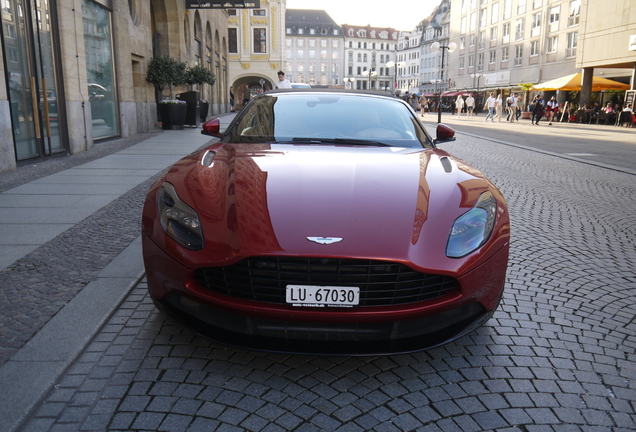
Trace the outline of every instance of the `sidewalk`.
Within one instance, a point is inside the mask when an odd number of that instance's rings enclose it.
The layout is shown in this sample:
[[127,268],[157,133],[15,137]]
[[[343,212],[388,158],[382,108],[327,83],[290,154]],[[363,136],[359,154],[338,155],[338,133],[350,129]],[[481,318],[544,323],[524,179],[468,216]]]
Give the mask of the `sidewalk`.
[[[119,151],[6,190],[0,194],[0,301],[3,305],[0,316],[0,431],[14,431],[79,354],[144,273],[141,254],[140,211],[146,191],[159,174],[182,157],[209,143],[212,138],[201,134],[201,128],[187,128],[180,131],[166,131],[151,134],[150,138]],[[0,174],[11,181],[19,183],[21,176],[38,175],[36,170],[49,168],[61,162],[53,161],[48,168],[46,162],[18,170],[24,172]],[[220,115],[223,129],[229,125],[235,114]],[[87,154],[63,158],[62,165],[72,160],[92,157]],[[99,146],[85,153],[100,152]]]

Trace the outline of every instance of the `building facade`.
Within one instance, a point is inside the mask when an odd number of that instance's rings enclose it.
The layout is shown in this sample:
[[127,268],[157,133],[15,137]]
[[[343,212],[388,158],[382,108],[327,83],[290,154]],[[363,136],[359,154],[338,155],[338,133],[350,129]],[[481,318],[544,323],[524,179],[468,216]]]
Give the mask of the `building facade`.
[[273,88],[274,81],[277,80],[277,71],[284,69],[285,17],[286,4],[285,0],[260,0],[260,7],[249,9],[231,8],[227,10],[227,33],[229,60],[229,78],[237,106],[241,105],[244,100],[249,100],[250,96],[262,91],[266,91]]
[[343,57],[344,35],[341,27],[323,10],[287,9],[285,25],[285,57],[286,63],[285,70],[287,78],[292,82],[307,83],[316,88],[329,88],[341,86],[343,75]]
[[577,69],[583,71],[583,81],[584,89],[581,96],[581,103],[591,102],[589,87],[593,75],[622,81],[631,84],[631,89],[636,89],[636,3],[632,0],[617,0],[611,3],[595,0],[583,1],[581,6],[580,19],[581,36],[579,42],[580,48],[577,53],[576,62]]
[[400,66],[398,76],[398,90],[400,94],[409,93],[418,93],[421,80],[420,70],[421,44],[423,36],[423,27],[420,23],[416,28],[409,32],[403,31],[399,33],[396,55],[396,59]]
[[452,40],[458,45],[457,51],[450,54],[449,73],[458,90],[494,90],[501,91],[520,90],[519,83],[538,83],[576,72],[575,63],[579,30],[580,0],[501,0],[496,2],[481,0],[457,0],[452,2],[451,15]]
[[[630,36],[636,35],[636,4],[629,0],[608,3],[601,0],[453,0],[451,7],[451,39],[459,48],[449,55],[448,76],[455,86],[453,90],[486,91],[497,91],[505,96],[514,91],[522,91],[520,84],[536,84],[579,72],[585,68],[596,68],[594,74],[628,83],[632,78],[636,56],[628,50]],[[589,100],[589,91],[583,90],[582,99]],[[566,95],[560,95],[562,101]]]
[[[359,26],[344,24],[342,28],[344,32],[344,65],[345,85],[354,89],[391,92],[394,87],[394,68],[386,66],[390,62],[395,62],[399,32],[392,28],[382,28],[370,26]],[[395,75],[399,74],[399,70]]]
[[[442,46],[448,46],[450,35],[450,0],[442,0],[440,4],[435,8],[430,17],[425,20],[420,24],[423,28],[423,33],[420,46],[421,68],[421,75],[419,91],[425,94],[435,94],[439,92],[445,92],[450,88],[454,88],[455,84],[449,78],[445,70],[444,79],[442,79],[441,68],[442,63],[441,52],[432,50],[432,45],[437,42]],[[449,60],[449,53],[445,53],[446,65]]]
[[[0,76],[0,172],[12,170],[18,166],[85,151],[101,141],[144,133],[157,127],[156,102],[169,96],[168,89],[156,90],[145,78],[149,62],[155,56],[166,55],[189,66],[200,65],[210,69],[217,79],[214,85],[195,86],[202,98],[210,101],[212,113],[226,111],[228,104],[227,87],[228,77],[227,26],[228,16],[225,10],[187,10],[183,1],[169,0],[2,0],[2,27],[0,31],[2,68]],[[189,90],[184,86],[175,91]]]

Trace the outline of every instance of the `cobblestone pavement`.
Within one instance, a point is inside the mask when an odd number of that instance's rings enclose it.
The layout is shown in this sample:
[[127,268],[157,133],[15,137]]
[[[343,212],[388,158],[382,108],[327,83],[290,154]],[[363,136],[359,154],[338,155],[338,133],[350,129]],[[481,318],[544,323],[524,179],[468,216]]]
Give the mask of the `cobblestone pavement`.
[[[4,363],[79,291],[91,281],[98,272],[139,235],[141,202],[151,182],[147,182],[114,202],[107,208],[101,210],[47,244],[22,258],[12,265],[0,272],[0,302],[3,306],[0,312],[0,366]],[[103,143],[95,146],[88,151],[74,156],[61,157],[41,163],[29,165],[0,175],[0,192],[10,189],[45,176],[77,166],[127,148],[141,141],[157,135],[162,132],[153,132],[124,139]],[[93,247],[96,238],[103,247],[97,248]],[[110,218],[110,214],[120,214],[121,218]]]
[[185,431],[451,431],[636,431],[636,242],[636,182],[634,176],[473,138],[462,138],[456,143],[441,146],[480,168],[502,191],[508,200],[512,221],[511,259],[503,304],[487,325],[451,344],[427,352],[396,356],[359,358],[279,355],[221,348],[186,331],[158,313],[149,301],[145,282],[141,282],[27,422],[22,431],[126,430]]

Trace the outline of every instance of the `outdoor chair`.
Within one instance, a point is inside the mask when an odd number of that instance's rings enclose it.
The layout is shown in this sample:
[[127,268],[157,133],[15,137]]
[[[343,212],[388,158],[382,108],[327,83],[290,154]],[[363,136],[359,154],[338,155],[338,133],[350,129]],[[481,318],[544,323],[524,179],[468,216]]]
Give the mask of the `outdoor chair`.
[[631,127],[632,123],[632,112],[630,111],[621,111],[619,115],[617,117],[617,126],[622,126],[624,125],[628,127]]

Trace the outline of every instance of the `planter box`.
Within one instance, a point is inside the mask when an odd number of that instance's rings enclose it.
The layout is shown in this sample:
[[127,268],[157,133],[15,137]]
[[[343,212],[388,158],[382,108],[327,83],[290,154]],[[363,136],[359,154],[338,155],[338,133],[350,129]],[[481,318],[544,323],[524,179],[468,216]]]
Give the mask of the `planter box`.
[[158,108],[159,116],[162,123],[162,129],[167,130],[183,130],[185,120],[187,111],[187,104],[175,103],[159,103]]
[[186,102],[187,111],[184,123],[190,126],[199,127],[200,112],[199,101],[199,91],[189,91],[176,95],[177,99],[181,100]]

